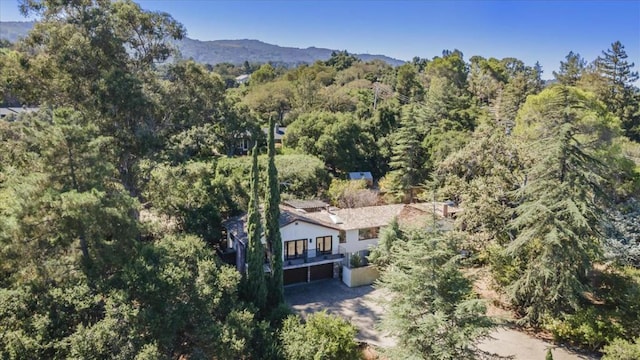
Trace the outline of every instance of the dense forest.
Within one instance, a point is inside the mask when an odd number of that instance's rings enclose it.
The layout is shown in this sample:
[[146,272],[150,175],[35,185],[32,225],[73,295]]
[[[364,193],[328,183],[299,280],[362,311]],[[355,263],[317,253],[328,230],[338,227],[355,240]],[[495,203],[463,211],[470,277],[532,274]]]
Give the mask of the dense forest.
[[[380,350],[391,359],[475,359],[474,343],[494,324],[474,290],[466,269],[487,268],[495,288],[523,327],[551,333],[557,341],[605,354],[608,359],[640,358],[640,95],[638,76],[621,43],[615,41],[594,60],[570,52],[550,81],[543,81],[540,64],[526,64],[515,58],[464,57],[460,50],[446,50],[432,59],[417,58],[397,68],[378,60],[365,62],[345,51],[333,53],[329,60],[287,68],[266,64],[201,64],[175,56],[174,41],[185,37],[185,29],[168,14],[145,11],[132,1],[22,1],[22,11],[39,19],[27,37],[14,44],[3,42],[0,51],[0,93],[4,103],[37,106],[39,111],[0,120],[0,359],[358,359],[355,329],[342,319],[321,313],[303,320],[292,314],[282,299],[282,282],[245,277],[216,257],[224,219],[245,212],[259,219],[258,202],[265,206],[266,224],[249,228],[255,239],[263,229],[268,239],[276,239],[279,198],[324,199],[337,205],[452,200],[464,209],[450,233],[387,226],[370,260],[382,273],[377,286],[388,289],[392,301],[380,326],[398,339],[398,347]],[[377,195],[345,181],[350,171],[370,171],[376,180]],[[272,127],[287,127],[281,146],[275,148]],[[249,83],[238,84],[232,79],[249,72]],[[248,155],[242,144],[258,144]]]

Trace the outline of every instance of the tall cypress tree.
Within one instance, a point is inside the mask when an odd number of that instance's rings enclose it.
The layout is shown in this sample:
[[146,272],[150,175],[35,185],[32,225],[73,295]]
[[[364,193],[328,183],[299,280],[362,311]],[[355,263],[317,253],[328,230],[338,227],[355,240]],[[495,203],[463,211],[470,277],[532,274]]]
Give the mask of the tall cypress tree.
[[280,196],[278,177],[275,162],[274,122],[271,118],[269,122],[268,145],[268,170],[267,175],[268,189],[266,193],[265,206],[265,235],[269,249],[269,253],[271,268],[271,279],[268,294],[268,300],[271,305],[276,305],[284,303],[282,243],[279,224],[280,212],[279,208]]
[[264,310],[266,306],[267,295],[267,291],[264,272],[264,248],[261,239],[261,235],[262,229],[258,201],[259,172],[258,167],[258,155],[257,144],[253,149],[253,159],[251,171],[251,185],[250,189],[251,193],[249,202],[248,213],[248,238],[249,244],[247,256],[248,265],[247,284],[247,291],[251,301],[255,304],[258,309]]

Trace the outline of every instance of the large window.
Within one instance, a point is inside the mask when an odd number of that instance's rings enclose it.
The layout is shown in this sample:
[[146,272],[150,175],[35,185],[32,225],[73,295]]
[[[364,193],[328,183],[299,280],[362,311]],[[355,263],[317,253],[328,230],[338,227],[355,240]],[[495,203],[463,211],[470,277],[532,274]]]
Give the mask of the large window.
[[316,240],[316,250],[317,254],[331,254],[332,252],[332,236],[325,236],[321,237],[317,237]]
[[300,239],[302,240],[285,241],[284,253],[285,259],[288,260],[300,258],[304,258],[305,254],[307,239]]
[[378,227],[373,227],[369,228],[359,229],[358,232],[359,240],[366,240],[378,238],[378,236],[380,228]]

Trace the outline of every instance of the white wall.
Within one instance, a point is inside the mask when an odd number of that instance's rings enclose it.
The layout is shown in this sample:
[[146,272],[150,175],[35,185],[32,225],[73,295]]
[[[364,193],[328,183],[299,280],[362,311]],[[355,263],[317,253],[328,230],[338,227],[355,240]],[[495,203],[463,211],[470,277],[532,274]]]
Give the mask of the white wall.
[[346,243],[339,244],[344,248],[346,252],[350,252],[350,253],[368,249],[373,246],[377,245],[378,241],[378,238],[365,240],[360,241],[358,237],[359,232],[356,228],[355,230],[346,230]]
[[[339,231],[334,229],[301,221],[296,221],[285,226],[280,229],[283,246],[283,258],[284,256],[284,245],[286,241],[304,239],[307,241],[306,246],[309,251],[308,256],[313,257],[315,256],[316,244],[316,237],[325,236],[332,236],[332,253],[337,255],[338,251],[339,239],[338,240]],[[310,238],[312,242],[308,242]]]

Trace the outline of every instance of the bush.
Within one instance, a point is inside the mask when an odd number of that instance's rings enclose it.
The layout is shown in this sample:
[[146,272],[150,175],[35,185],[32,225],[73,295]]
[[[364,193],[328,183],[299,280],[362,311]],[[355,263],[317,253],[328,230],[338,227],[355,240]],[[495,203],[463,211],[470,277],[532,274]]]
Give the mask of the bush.
[[317,359],[330,360],[351,360],[360,359],[360,353],[355,338],[356,328],[341,318],[333,315],[329,315],[325,312],[311,314],[303,324],[298,316],[289,316],[284,322],[280,337],[282,342],[285,359],[292,360],[313,360]]
[[616,338],[624,335],[625,329],[618,323],[612,319],[612,314],[594,307],[579,310],[574,314],[568,315],[564,315],[561,320],[553,320],[550,324],[546,326],[553,334],[555,339],[559,341],[564,341],[592,350],[596,350],[607,344]]
[[359,253],[354,253],[350,258],[350,262],[351,268],[357,268],[362,266],[362,259]]
[[631,342],[624,340],[620,339],[616,339],[612,341],[609,345],[605,346],[603,350],[604,355],[602,360],[635,360],[640,359],[640,338],[636,338],[635,342]]

